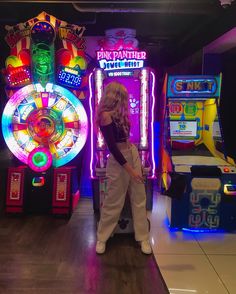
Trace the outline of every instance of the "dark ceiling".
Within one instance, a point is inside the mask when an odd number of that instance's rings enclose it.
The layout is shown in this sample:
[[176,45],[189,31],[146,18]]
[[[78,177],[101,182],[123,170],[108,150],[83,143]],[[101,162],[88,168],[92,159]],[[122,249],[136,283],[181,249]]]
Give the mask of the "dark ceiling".
[[[19,23],[24,22],[36,16],[43,11],[69,23],[86,26],[85,36],[104,36],[106,29],[125,27],[135,29],[140,49],[146,49],[151,57],[149,66],[160,69],[164,71],[166,67],[170,67],[196,52],[232,28],[236,26],[236,0],[156,0],[150,1],[146,0],[106,1],[71,1],[67,0],[47,1],[0,1],[0,68],[3,68],[5,59],[9,52],[8,46],[4,40],[6,34],[5,25],[15,25]],[[224,54],[225,64],[223,70],[224,74],[222,95],[224,96],[221,103],[222,107],[223,126],[227,138],[229,138],[227,147],[230,154],[235,157],[235,152],[236,148],[233,134],[235,123],[235,93],[234,88],[235,80],[236,64],[235,60],[236,52],[236,46],[229,51],[233,54]],[[229,1],[230,5],[225,8],[221,6],[222,1]],[[162,81],[160,76],[158,80],[160,86]],[[4,87],[0,88],[3,92]]]
[[62,1],[0,1],[0,16],[1,36],[5,34],[4,25],[13,25],[25,21],[37,15],[43,11],[53,15],[59,19],[72,23],[86,26],[85,36],[92,36],[99,35],[103,36],[106,29],[121,27],[126,27],[136,29],[137,37],[142,48],[148,47],[150,50],[154,50],[159,58],[161,58],[170,65],[176,63],[204,46],[228,30],[236,25],[236,1],[234,1],[226,8],[222,7],[220,0],[172,0],[136,1],[132,0],[126,1]]

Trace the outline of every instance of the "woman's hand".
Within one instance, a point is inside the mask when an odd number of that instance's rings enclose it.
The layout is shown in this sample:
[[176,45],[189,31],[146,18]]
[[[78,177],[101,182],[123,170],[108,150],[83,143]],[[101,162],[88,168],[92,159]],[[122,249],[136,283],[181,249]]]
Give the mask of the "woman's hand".
[[144,183],[144,179],[142,175],[141,175],[127,163],[126,162],[123,166],[127,172],[128,172],[132,179],[138,183],[142,183],[142,184]]
[[143,185],[144,181],[144,178],[134,170],[132,170],[134,171],[130,173],[131,178],[137,182],[138,183],[142,183]]

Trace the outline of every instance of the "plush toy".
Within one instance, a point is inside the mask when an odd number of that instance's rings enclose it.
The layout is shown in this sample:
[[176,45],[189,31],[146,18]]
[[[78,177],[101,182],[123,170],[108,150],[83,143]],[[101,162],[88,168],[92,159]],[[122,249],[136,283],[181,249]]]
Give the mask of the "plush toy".
[[69,64],[72,58],[72,54],[70,50],[62,48],[63,49],[59,49],[56,54],[56,58],[57,64],[65,66],[69,66]]
[[6,68],[11,67],[15,67],[13,68],[19,67],[24,65],[29,66],[30,66],[30,51],[27,49],[23,49],[19,52],[18,56],[13,55],[7,56],[5,64]]
[[80,70],[85,70],[87,68],[87,64],[85,59],[84,58],[80,56],[78,56],[74,57],[71,61],[70,60],[69,67],[74,68],[78,68],[79,66]]

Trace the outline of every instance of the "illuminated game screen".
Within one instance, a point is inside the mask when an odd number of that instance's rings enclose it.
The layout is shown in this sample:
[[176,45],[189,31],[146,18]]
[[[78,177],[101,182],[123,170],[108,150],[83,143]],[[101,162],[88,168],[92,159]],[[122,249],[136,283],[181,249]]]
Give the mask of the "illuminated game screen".
[[175,120],[171,120],[170,123],[170,133],[171,137],[176,138],[196,138],[197,134],[197,121],[185,121]]
[[138,78],[130,77],[129,78],[125,77],[117,77],[115,78],[111,77],[113,78],[106,78],[104,81],[104,87],[111,82],[117,81],[125,86],[129,94],[129,110],[131,126],[130,135],[130,141],[138,144],[140,140],[140,126],[139,122],[140,118],[140,90],[141,84],[139,79]]

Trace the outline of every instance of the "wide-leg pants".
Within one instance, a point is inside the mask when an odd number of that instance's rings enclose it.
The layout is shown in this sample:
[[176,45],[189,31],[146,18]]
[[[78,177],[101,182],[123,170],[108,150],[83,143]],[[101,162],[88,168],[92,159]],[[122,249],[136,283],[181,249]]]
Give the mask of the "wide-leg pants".
[[[132,179],[128,173],[115,159],[111,154],[108,159],[106,171],[106,175],[108,179],[107,186],[107,193],[105,196],[101,210],[100,220],[98,225],[97,238],[100,241],[106,242],[113,232],[118,222],[121,212],[123,208],[127,191],[130,197],[135,237],[136,241],[149,240],[149,227],[146,210],[146,195],[144,183],[139,183]],[[122,154],[130,165],[142,176],[141,163],[138,151],[135,145],[131,144],[129,148],[121,150]]]

